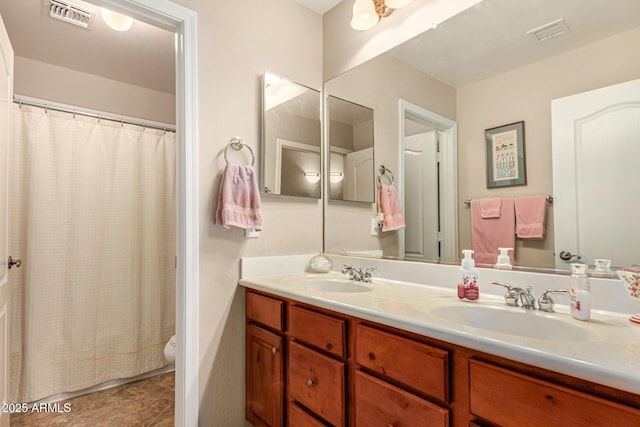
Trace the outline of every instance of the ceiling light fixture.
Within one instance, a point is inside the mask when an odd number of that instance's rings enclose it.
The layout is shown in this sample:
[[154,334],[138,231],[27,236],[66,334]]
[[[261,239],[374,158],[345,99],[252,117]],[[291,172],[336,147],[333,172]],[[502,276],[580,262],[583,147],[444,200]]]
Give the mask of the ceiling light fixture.
[[395,10],[406,6],[414,0],[355,0],[353,7],[353,16],[351,22],[351,27],[357,30],[367,30],[372,28],[379,22],[380,18],[388,16]]
[[108,26],[114,30],[119,31],[126,31],[130,29],[134,20],[130,17],[126,16],[119,13],[108,10],[109,9],[101,8],[101,15],[103,19]]

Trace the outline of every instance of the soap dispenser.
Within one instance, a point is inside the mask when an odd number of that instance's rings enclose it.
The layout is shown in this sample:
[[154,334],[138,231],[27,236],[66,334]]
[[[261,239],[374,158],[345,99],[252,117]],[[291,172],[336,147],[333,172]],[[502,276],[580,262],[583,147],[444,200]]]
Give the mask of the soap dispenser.
[[586,273],[588,267],[586,264],[574,263],[571,265],[572,273],[570,279],[570,288],[569,292],[571,315],[576,319],[584,321],[588,321],[590,317],[591,304],[589,279]]
[[478,281],[479,275],[478,271],[475,267],[475,262],[471,255],[473,254],[473,250],[463,250],[462,253],[464,256],[461,263],[460,274],[460,278],[458,284],[458,298],[465,301],[476,301],[479,297],[479,292]]
[[494,266],[494,268],[499,269],[506,269],[511,270],[512,268],[511,261],[510,263],[509,251],[513,250],[513,248],[506,248],[500,247],[498,248],[499,252],[499,255],[497,259],[497,263]]

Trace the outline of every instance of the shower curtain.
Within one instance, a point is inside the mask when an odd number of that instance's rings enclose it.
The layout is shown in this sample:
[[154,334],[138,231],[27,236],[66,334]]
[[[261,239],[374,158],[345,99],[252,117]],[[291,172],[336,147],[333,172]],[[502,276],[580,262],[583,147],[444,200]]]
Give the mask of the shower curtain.
[[12,270],[10,393],[15,402],[29,402],[59,393],[80,390],[109,380],[134,376],[165,366],[162,349],[175,330],[175,225],[176,141],[173,133],[26,106],[14,108],[13,144],[11,148],[11,254],[23,260],[22,268]]

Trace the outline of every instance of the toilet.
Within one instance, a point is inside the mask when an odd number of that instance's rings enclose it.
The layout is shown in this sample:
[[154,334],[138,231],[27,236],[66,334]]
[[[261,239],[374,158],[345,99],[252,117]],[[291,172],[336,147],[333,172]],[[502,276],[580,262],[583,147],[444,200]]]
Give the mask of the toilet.
[[176,335],[173,335],[170,339],[166,344],[164,348],[164,356],[167,362],[171,364],[175,364],[176,350]]

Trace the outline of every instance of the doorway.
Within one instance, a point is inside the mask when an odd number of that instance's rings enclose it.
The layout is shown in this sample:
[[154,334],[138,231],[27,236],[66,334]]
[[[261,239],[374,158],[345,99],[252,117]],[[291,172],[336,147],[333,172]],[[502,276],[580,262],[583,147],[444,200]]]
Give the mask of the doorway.
[[197,341],[198,246],[197,201],[197,137],[196,32],[195,12],[165,0],[88,0],[97,6],[107,6],[111,9],[128,15],[140,20],[169,30],[176,33],[177,43],[176,113],[177,131],[177,202],[176,319],[177,344],[176,383],[176,425],[196,425],[198,412]]
[[454,262],[458,259],[457,228],[457,167],[456,163],[457,131],[457,123],[404,100],[400,100],[399,108],[400,172],[399,185],[406,225],[400,234],[400,258],[436,262]]

